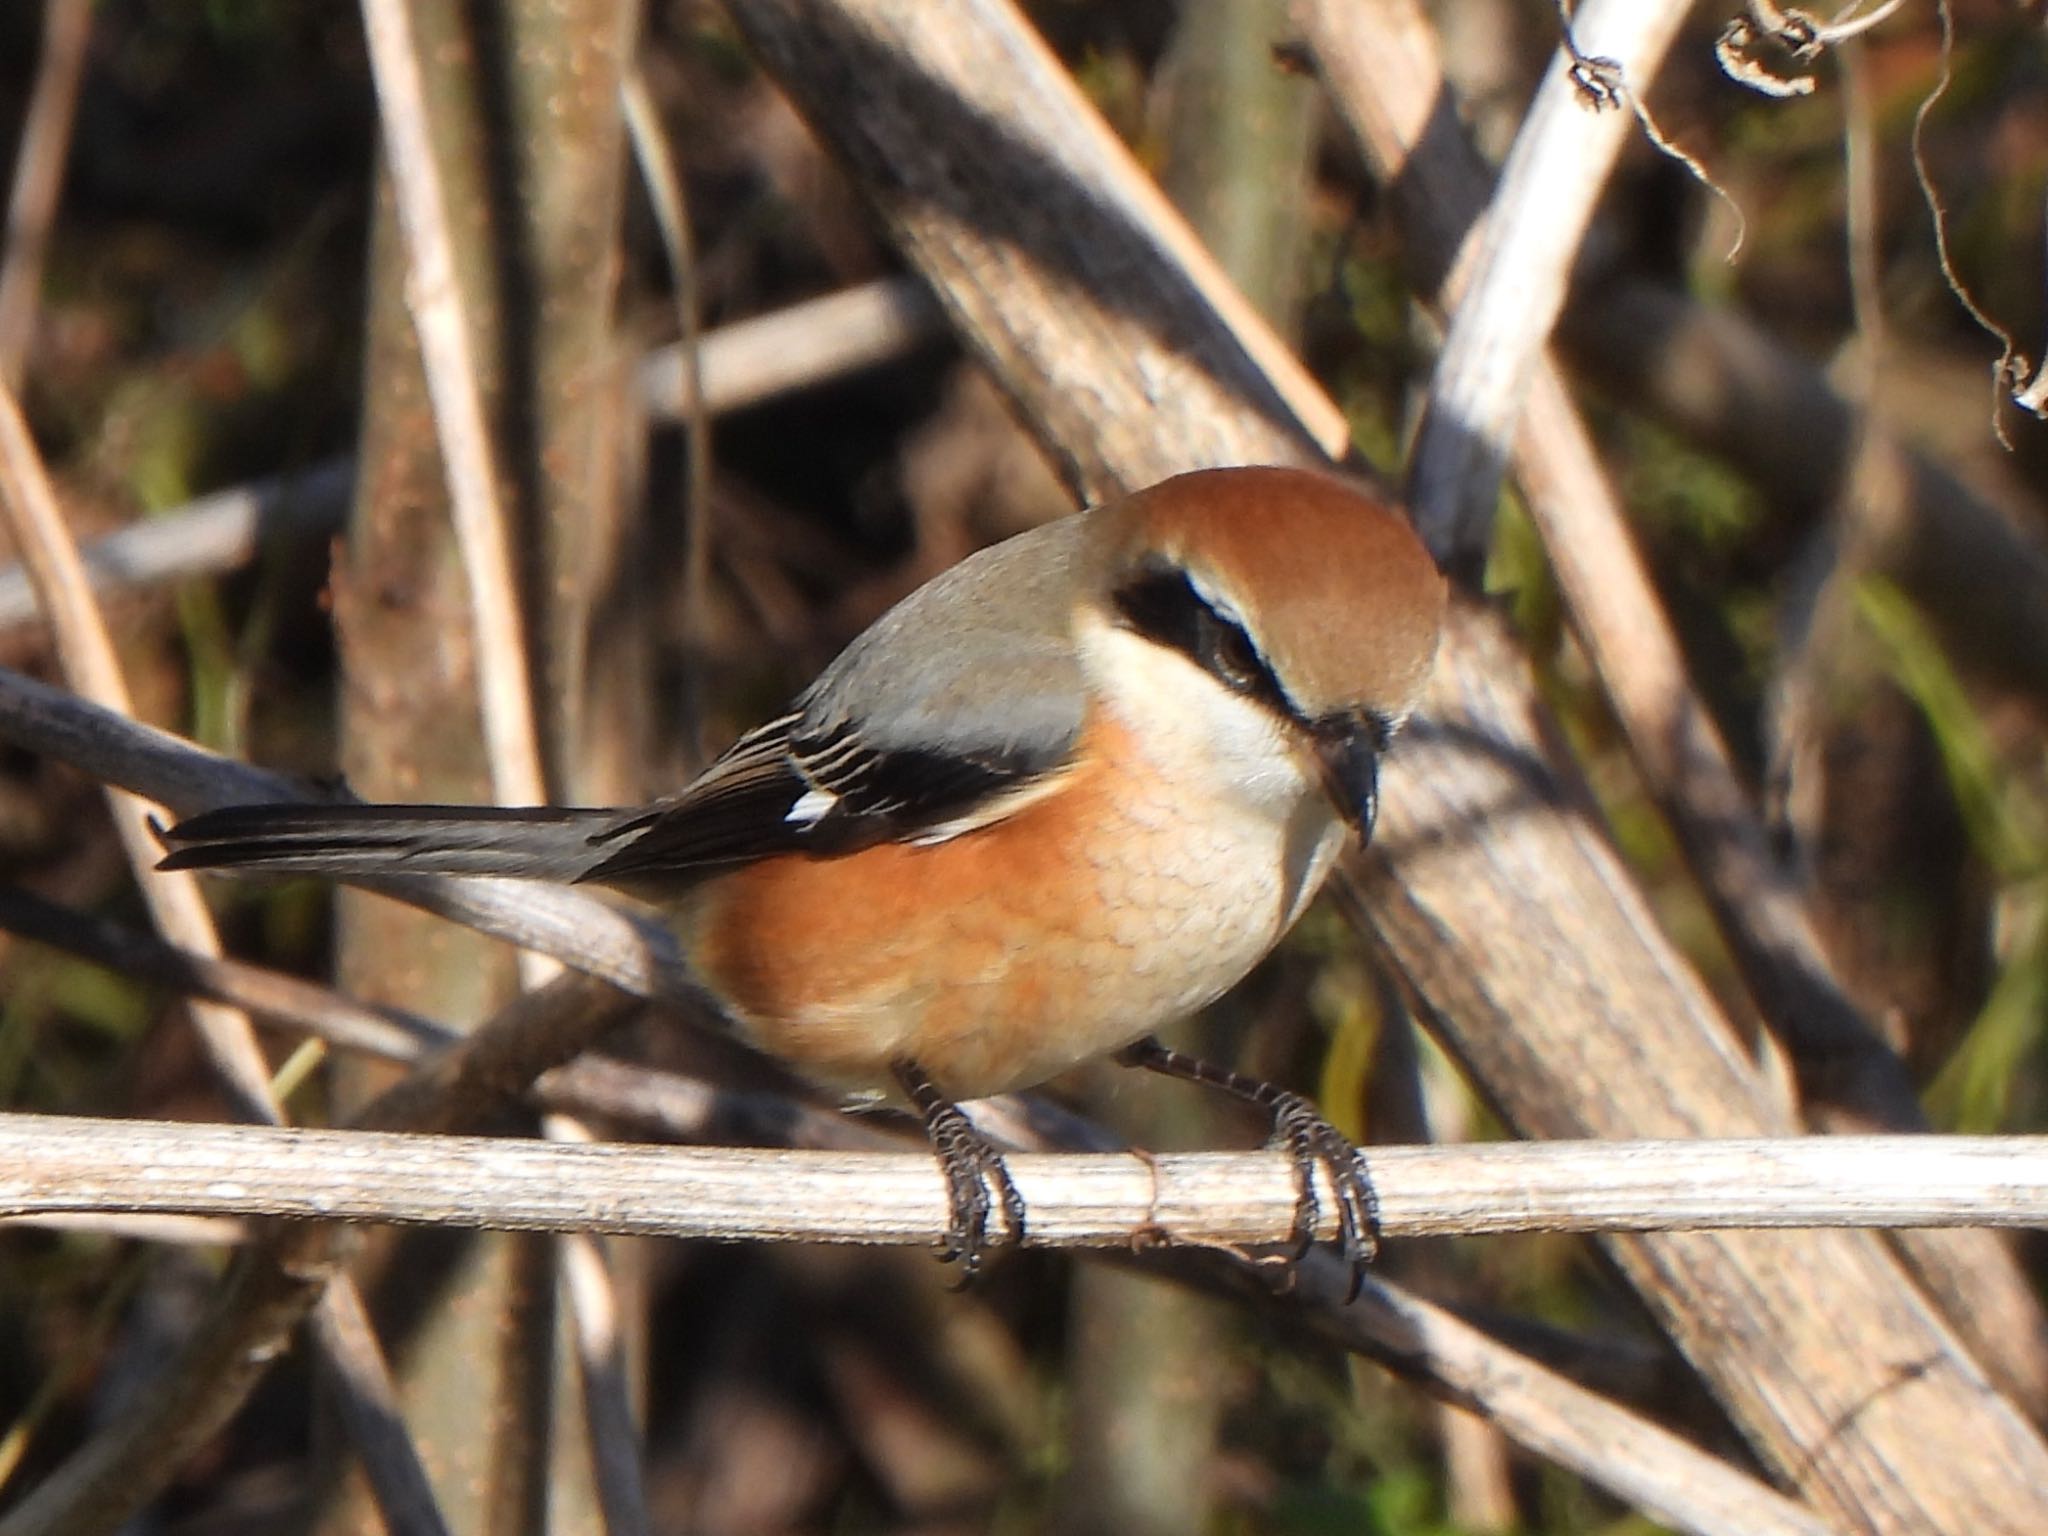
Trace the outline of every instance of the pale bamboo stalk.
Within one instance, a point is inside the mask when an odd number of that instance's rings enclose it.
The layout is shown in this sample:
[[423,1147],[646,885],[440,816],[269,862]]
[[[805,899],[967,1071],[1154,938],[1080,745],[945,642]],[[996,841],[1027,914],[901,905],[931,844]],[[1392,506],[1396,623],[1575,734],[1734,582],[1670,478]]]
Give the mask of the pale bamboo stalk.
[[947,335],[941,310],[924,285],[911,278],[884,278],[710,330],[702,338],[697,370],[702,384],[693,384],[685,346],[679,342],[655,349],[639,363],[638,384],[649,412],[661,420],[691,418],[700,398],[710,416],[739,409],[902,356]]
[[76,1231],[104,1237],[152,1243],[210,1247],[232,1247],[248,1241],[249,1233],[246,1224],[231,1218],[215,1218],[138,1215],[123,1213],[51,1213],[38,1216],[0,1217],[0,1225],[13,1225],[55,1231]]
[[[101,597],[189,577],[210,575],[240,567],[253,558],[263,538],[272,531],[330,532],[340,524],[354,476],[354,464],[344,457],[322,462],[299,474],[274,477],[216,491],[105,536],[80,548],[88,581]],[[32,622],[39,618],[33,588],[21,566],[0,567],[0,629]]]
[[[1391,1284],[1370,1281],[1354,1308],[1328,1304],[1348,1283],[1319,1252],[1284,1301],[1315,1329],[1418,1379],[1437,1393],[1481,1406],[1519,1441],[1634,1501],[1674,1528],[1704,1536],[1828,1536],[1829,1526],[1804,1509],[1656,1426],[1503,1348],[1477,1330]],[[445,1137],[368,1139],[356,1132],[356,1149],[342,1159],[344,1181],[387,1166],[386,1149],[405,1156],[423,1195],[429,1183],[483,1175],[533,1195],[536,1166],[518,1168],[518,1158],[586,1154],[569,1173],[573,1181],[599,1174],[592,1160],[620,1166],[640,1159],[673,1172],[677,1153],[630,1147],[574,1147]],[[929,1158],[905,1155],[843,1172],[829,1188],[814,1187],[775,1206],[801,1214],[842,1193],[867,1198],[878,1188],[902,1206],[916,1237],[935,1236],[944,1222],[944,1193]],[[1270,1154],[1238,1159],[1158,1159],[1167,1183],[1153,1191],[1153,1170],[1132,1157],[1084,1160],[1105,1173],[1131,1197],[1130,1218],[1165,1213],[1179,1202],[1169,1193],[1197,1163],[1265,1165],[1259,1190],[1270,1205],[1270,1234],[1285,1231],[1292,1200],[1287,1166]],[[142,1181],[156,1195],[189,1185],[196,1198],[218,1198],[225,1184],[244,1184],[244,1163],[206,1158],[201,1149],[218,1128],[118,1122],[153,1144],[139,1159],[163,1167],[150,1153],[174,1155],[176,1162]],[[730,1181],[692,1182],[685,1195],[673,1179],[662,1181],[661,1200],[691,1200],[760,1184],[764,1166],[729,1166]],[[57,1142],[29,1133],[25,1139],[57,1160],[101,1142],[95,1127],[56,1120]],[[1029,1199],[1045,1201],[1076,1157],[1017,1157],[1019,1175],[1030,1169]],[[17,1116],[0,1116],[0,1156],[16,1145]],[[300,1151],[317,1141],[346,1141],[349,1133],[298,1133]],[[437,1151],[457,1152],[457,1162],[436,1172]],[[0,1183],[0,1206],[18,1196],[18,1184]],[[707,1152],[707,1156],[753,1163],[758,1155]],[[1148,1268],[1161,1268],[1175,1253],[1152,1251]],[[562,1214],[551,1208],[529,1214],[537,1224]],[[476,1209],[441,1192],[442,1207]],[[741,1197],[741,1209],[758,1215],[759,1201]],[[1541,1153],[1529,1147],[1507,1147],[1507,1153]],[[63,1178],[87,1171],[73,1164]]]

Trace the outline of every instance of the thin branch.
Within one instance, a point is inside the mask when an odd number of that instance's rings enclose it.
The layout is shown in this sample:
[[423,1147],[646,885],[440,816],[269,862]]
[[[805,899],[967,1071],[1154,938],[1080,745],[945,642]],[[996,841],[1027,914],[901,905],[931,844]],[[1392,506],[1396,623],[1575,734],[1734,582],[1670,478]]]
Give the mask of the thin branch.
[[[766,1149],[678,1148],[0,1114],[0,1215],[101,1211],[339,1220],[721,1240],[939,1244],[949,1216],[943,1174],[922,1152],[815,1152]],[[1510,1143],[1372,1148],[1370,1160],[1388,1238],[1516,1233],[1927,1226],[2048,1226],[2048,1137],[1900,1136],[1707,1141]],[[1286,1245],[1296,1198],[1290,1163],[1278,1152],[1174,1154],[1012,1153],[1011,1169],[1031,1215],[1027,1241],[1034,1247],[1126,1247],[1151,1241],[1236,1248]],[[1337,1235],[1333,1203],[1323,1199],[1318,1237]]]
[[686,345],[678,343],[656,349],[640,362],[637,378],[646,408],[658,419],[688,419],[701,397],[710,416],[736,410],[896,358],[947,335],[942,312],[925,285],[911,278],[880,279],[711,330],[702,339],[697,369],[702,384],[693,386]]
[[[109,535],[80,549],[86,576],[93,590],[101,596],[190,577],[214,574],[242,566],[252,559],[265,539],[274,535],[329,533],[340,526],[354,482],[353,460],[335,457],[304,470],[211,493]],[[39,617],[32,586],[20,566],[0,567],[0,629],[31,622]]]
[[[706,995],[691,975],[673,934],[652,918],[608,904],[580,890],[531,882],[405,876],[362,881],[360,885],[550,956],[639,996],[660,999],[691,1011],[706,1008]],[[130,790],[185,816],[219,806],[312,798],[298,782],[202,750],[174,736],[98,708],[63,691],[0,668],[0,739],[67,763],[96,779]]]
[[345,1276],[337,1276],[324,1290],[312,1316],[312,1334],[330,1367],[322,1376],[351,1443],[366,1466],[372,1497],[389,1533],[448,1536],[448,1527],[437,1504],[435,1493],[406,1426],[396,1384],[383,1366],[380,1343],[358,1288]]
[[[0,1217],[0,1225],[17,1225],[54,1231],[77,1231],[103,1237],[151,1243],[199,1247],[235,1247],[250,1240],[247,1225],[234,1219],[140,1215],[121,1213],[54,1213],[42,1216]],[[0,1452],[0,1486],[6,1482],[5,1455]]]
[[[558,1282],[567,1299],[585,1419],[585,1437],[592,1463],[592,1475],[608,1536],[649,1536],[652,1527],[646,1499],[642,1461],[643,1438],[633,1413],[618,1296],[605,1246],[595,1233],[561,1233],[554,1252]],[[547,1116],[546,1132],[556,1145],[589,1141],[580,1123],[565,1115]]]
[[[0,502],[40,604],[49,617],[66,678],[79,694],[122,716],[133,713],[126,684],[41,459],[12,393],[0,384]],[[218,955],[219,943],[196,882],[186,876],[155,871],[160,849],[149,823],[149,807],[129,794],[109,792],[109,807],[127,856],[157,925],[172,942],[195,952]],[[238,1115],[277,1123],[282,1117],[270,1093],[267,1066],[245,1019],[214,1004],[195,1003],[191,1013],[205,1049]]]
[[91,27],[94,0],[50,0],[45,4],[40,55],[17,150],[15,174],[6,213],[4,260],[0,260],[0,383],[18,389],[40,300],[45,255],[66,165]]
[[[668,264],[678,339],[671,350],[680,367],[676,379],[687,402],[705,400],[705,355],[698,261],[684,197],[684,184],[640,66],[629,62],[620,84],[621,105],[631,147]],[[694,766],[705,760],[699,643],[705,625],[710,563],[712,444],[710,412],[692,409],[683,417],[686,449],[682,513],[684,568],[680,583],[686,644],[680,683],[680,730],[687,763]]]
[[[1229,1294],[1261,1298],[1294,1323],[1385,1363],[1433,1392],[1488,1414],[1518,1442],[1610,1488],[1679,1530],[1711,1536],[1737,1529],[1754,1536],[1826,1536],[1830,1528],[1794,1503],[1649,1422],[1509,1350],[1464,1322],[1384,1281],[1369,1281],[1356,1305],[1336,1306],[1349,1283],[1323,1253],[1312,1254],[1284,1294],[1274,1295],[1249,1266],[1228,1262],[1228,1255],[1147,1246],[1124,1262]],[[942,1185],[927,1156],[903,1154],[841,1169],[838,1177],[791,1192],[763,1179],[781,1170],[771,1154],[689,1153],[725,1166],[727,1177],[677,1179],[679,1153],[642,1148],[327,1132],[268,1134],[309,1173],[335,1152],[343,1185],[393,1170],[385,1152],[400,1155],[420,1196],[438,1184],[443,1213],[467,1220],[488,1207],[447,1193],[482,1175],[479,1201],[498,1193],[523,1202],[519,1223],[565,1229],[584,1214],[650,1231],[630,1206],[572,1213],[579,1182],[598,1175],[611,1188],[629,1167],[651,1175],[654,1209],[689,1212],[700,1197],[739,1201],[757,1226],[763,1188],[776,1189],[774,1206],[803,1221],[827,1212],[844,1195],[872,1213],[877,1200],[895,1209],[904,1242],[935,1238],[946,1219]],[[75,1203],[84,1179],[107,1176],[158,1197],[222,1198],[231,1184],[243,1187],[246,1206],[281,1168],[268,1155],[245,1162],[246,1146],[205,1148],[221,1129],[114,1121],[107,1129],[124,1141],[104,1144],[89,1123],[43,1117],[0,1117],[0,1207],[19,1202],[31,1181],[63,1185],[69,1195],[44,1189],[37,1203]],[[1052,1202],[1069,1168],[1086,1165],[1083,1202],[1072,1212],[1085,1227],[1122,1202],[1124,1228],[1105,1237],[1112,1249],[1187,1213],[1182,1209],[1220,1174],[1219,1188],[1234,1184],[1231,1164],[1249,1171],[1265,1217],[1254,1229],[1275,1236],[1289,1229],[1293,1196],[1287,1164],[1268,1153],[1229,1158],[1165,1158],[1154,1169],[1136,1158],[1017,1157],[1038,1220],[1057,1221]],[[109,1144],[124,1147],[137,1161],[118,1171],[104,1155]],[[23,1166],[9,1156],[17,1145],[39,1149],[45,1161]],[[333,1205],[328,1189],[310,1189],[316,1204]],[[1540,1153],[1543,1149],[1502,1147],[1494,1155]],[[1582,1171],[1561,1176],[1559,1187],[1578,1185]],[[1406,1180],[1388,1158],[1389,1185]],[[1431,1162],[1442,1149],[1407,1149]],[[560,1206],[546,1198],[552,1188],[568,1196]],[[158,1175],[158,1153],[172,1158]]]

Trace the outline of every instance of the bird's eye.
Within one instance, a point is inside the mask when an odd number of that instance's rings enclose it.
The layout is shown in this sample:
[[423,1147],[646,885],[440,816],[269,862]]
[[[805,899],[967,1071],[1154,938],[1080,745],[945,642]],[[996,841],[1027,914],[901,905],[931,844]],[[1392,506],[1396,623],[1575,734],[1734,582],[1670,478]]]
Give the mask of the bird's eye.
[[1209,628],[1207,649],[1212,669],[1224,682],[1241,691],[1249,691],[1259,683],[1264,671],[1259,655],[1247,636],[1240,628],[1227,622],[1215,621]]

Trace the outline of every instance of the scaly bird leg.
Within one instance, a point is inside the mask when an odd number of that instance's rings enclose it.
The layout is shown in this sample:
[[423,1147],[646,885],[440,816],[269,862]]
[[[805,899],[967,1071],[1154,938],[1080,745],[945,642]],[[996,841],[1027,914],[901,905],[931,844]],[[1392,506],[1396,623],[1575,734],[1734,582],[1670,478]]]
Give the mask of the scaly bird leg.
[[1297,1199],[1291,1236],[1297,1263],[1313,1244],[1319,1211],[1314,1174],[1319,1165],[1326,1173],[1337,1198],[1340,1254],[1351,1275],[1346,1301],[1356,1298],[1379,1247],[1378,1202],[1364,1157],[1341,1132],[1329,1123],[1307,1097],[1173,1049],[1148,1035],[1118,1053],[1117,1061],[1180,1080],[1215,1088],[1270,1112],[1273,1126],[1271,1143],[1287,1149],[1296,1175]]
[[1025,1208],[1000,1152],[956,1104],[944,1097],[917,1063],[904,1057],[891,1064],[894,1077],[922,1118],[934,1153],[946,1178],[950,1212],[943,1261],[959,1260],[963,1279],[974,1277],[990,1244],[989,1219],[992,1207],[989,1191],[993,1186],[1009,1241],[1022,1242],[1025,1228]]

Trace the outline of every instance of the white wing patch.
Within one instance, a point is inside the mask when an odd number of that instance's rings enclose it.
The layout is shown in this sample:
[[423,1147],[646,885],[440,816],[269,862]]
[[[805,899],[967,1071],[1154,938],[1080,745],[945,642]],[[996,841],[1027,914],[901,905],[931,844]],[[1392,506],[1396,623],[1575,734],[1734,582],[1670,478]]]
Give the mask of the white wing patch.
[[811,788],[796,800],[783,818],[787,824],[798,826],[809,826],[814,825],[830,814],[840,801],[840,796],[832,791],[820,788]]

